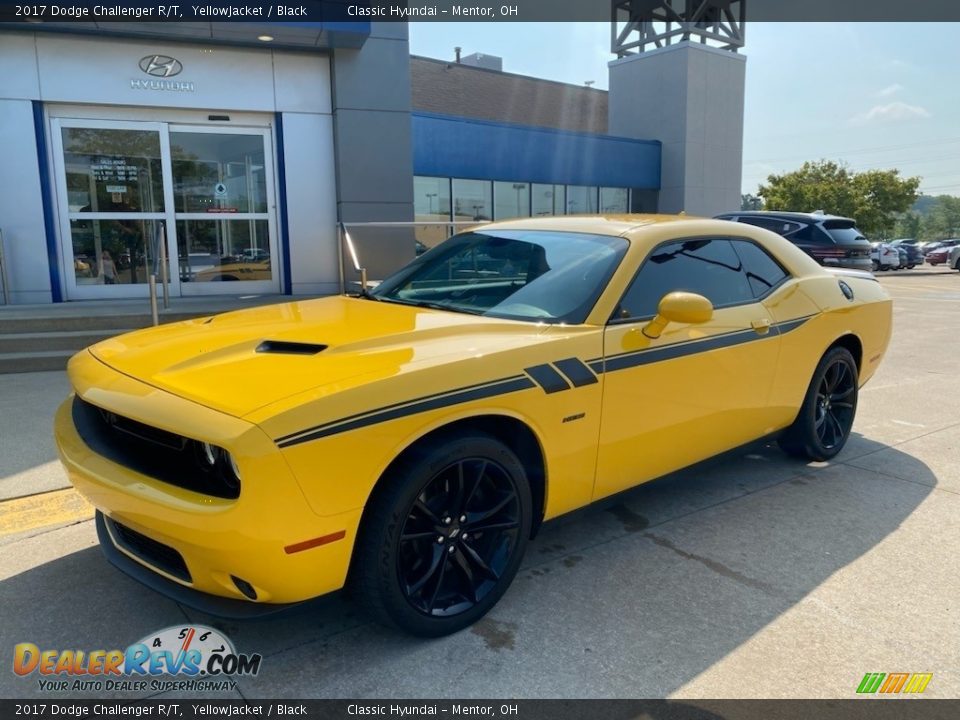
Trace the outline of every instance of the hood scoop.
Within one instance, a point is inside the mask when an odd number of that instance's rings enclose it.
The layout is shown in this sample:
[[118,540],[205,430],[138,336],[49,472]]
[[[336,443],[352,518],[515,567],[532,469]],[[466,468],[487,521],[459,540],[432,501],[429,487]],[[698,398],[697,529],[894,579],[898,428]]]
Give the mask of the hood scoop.
[[315,355],[325,350],[329,346],[322,344],[274,340],[265,340],[258,345],[256,349],[257,354],[258,353],[301,355]]

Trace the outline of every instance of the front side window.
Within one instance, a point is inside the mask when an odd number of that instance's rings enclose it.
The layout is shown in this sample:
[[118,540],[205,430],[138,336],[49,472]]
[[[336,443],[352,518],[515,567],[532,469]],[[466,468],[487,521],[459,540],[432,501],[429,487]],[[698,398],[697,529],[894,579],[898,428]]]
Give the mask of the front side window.
[[540,231],[492,231],[488,233],[466,233],[456,236],[434,250],[425,254],[378,286],[370,295],[376,300],[503,318],[552,322],[583,323],[627,250],[628,244],[623,238],[575,233]]
[[624,296],[614,316],[614,320],[633,320],[655,316],[660,301],[666,294],[676,291],[697,293],[707,298],[717,308],[755,301],[747,277],[743,272],[740,259],[727,239],[689,239],[665,244],[657,247],[645,261]]

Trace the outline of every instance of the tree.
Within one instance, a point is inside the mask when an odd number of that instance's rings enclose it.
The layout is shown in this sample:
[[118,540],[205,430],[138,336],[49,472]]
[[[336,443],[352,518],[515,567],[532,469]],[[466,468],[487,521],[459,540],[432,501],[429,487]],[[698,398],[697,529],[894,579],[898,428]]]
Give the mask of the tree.
[[807,162],[798,170],[780,175],[769,175],[766,185],[761,185],[757,194],[763,198],[766,209],[775,210],[810,211],[821,210],[826,213],[854,218],[864,233],[874,237],[887,237],[893,230],[896,217],[909,209],[918,196],[920,177],[900,178],[898,170],[873,170],[857,173],[850,170],[845,164],[822,160],[817,162]]
[[960,198],[946,195],[936,197],[927,214],[924,218],[919,237],[928,240],[937,240],[957,236],[960,232]]

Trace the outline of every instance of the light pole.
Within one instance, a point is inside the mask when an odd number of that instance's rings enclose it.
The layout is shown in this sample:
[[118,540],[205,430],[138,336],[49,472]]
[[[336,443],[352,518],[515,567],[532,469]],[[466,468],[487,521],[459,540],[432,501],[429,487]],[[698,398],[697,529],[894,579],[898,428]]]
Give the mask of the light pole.
[[429,214],[432,215],[434,214],[433,207],[433,199],[439,195],[436,193],[425,193],[426,197],[428,198],[429,208]]

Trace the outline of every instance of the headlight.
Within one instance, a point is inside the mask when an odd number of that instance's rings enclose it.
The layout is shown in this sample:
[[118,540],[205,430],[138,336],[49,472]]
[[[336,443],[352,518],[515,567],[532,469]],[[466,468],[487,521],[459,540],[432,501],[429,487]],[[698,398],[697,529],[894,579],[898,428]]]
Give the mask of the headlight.
[[217,457],[220,449],[206,442],[201,444],[201,456],[208,466],[213,467],[216,463]]
[[234,477],[239,481],[240,479],[240,472],[236,461],[233,455],[227,451],[223,451],[224,456]]

